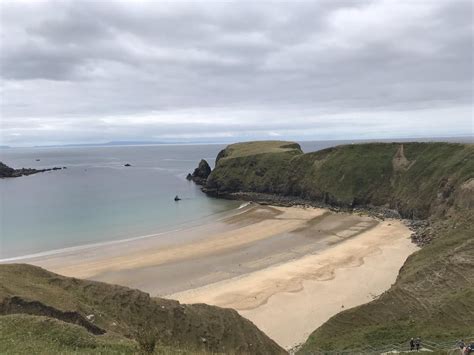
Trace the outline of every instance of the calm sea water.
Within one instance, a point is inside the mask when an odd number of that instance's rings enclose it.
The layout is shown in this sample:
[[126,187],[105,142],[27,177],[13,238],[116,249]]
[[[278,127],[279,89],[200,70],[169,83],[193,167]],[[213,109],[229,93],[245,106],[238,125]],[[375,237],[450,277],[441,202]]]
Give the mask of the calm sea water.
[[[143,146],[60,148],[16,148],[2,151],[0,160],[13,167],[31,167],[38,168],[58,166],[67,166],[67,170],[41,173],[25,177],[0,180],[0,234],[0,259],[41,252],[49,250],[105,241],[136,237],[174,229],[203,218],[212,216],[236,207],[237,202],[213,199],[205,196],[195,184],[184,179],[188,173],[194,169],[201,158],[206,158],[212,166],[218,152],[224,145],[169,146]],[[179,195],[183,200],[178,202],[173,201],[175,195]],[[130,163],[133,167],[124,167],[124,163]]]
[[[0,150],[0,160],[10,166],[17,168],[25,167],[40,168],[59,166],[67,166],[66,170],[42,173],[24,177],[0,180],[0,259],[4,259],[64,248],[136,237],[182,228],[205,219],[212,219],[239,206],[239,202],[208,198],[194,183],[186,181],[185,176],[194,169],[201,158],[206,158],[213,168],[216,155],[226,145],[156,145],[148,146],[21,148]],[[302,142],[304,152],[314,151],[349,141],[327,141],[323,142]],[[183,200],[176,203],[173,199],[178,194]],[[123,167],[128,162],[133,167]]]

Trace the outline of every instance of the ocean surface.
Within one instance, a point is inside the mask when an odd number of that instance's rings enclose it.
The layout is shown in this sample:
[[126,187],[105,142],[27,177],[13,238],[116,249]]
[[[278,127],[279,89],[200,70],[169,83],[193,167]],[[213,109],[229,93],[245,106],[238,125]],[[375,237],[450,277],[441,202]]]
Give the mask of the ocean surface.
[[[0,149],[0,161],[15,168],[45,168],[65,165],[68,169],[9,179],[0,179],[0,261],[49,251],[98,243],[107,243],[132,238],[137,238],[187,227],[220,217],[224,213],[239,207],[240,202],[222,200],[206,197],[195,184],[186,180],[186,175],[194,170],[201,158],[205,158],[213,168],[216,155],[226,145],[214,144],[210,145],[169,145],[78,147],[18,148]],[[301,142],[302,149],[306,152],[318,150],[351,141]],[[174,201],[175,194],[183,198],[178,202]],[[125,167],[126,162],[133,166]]]

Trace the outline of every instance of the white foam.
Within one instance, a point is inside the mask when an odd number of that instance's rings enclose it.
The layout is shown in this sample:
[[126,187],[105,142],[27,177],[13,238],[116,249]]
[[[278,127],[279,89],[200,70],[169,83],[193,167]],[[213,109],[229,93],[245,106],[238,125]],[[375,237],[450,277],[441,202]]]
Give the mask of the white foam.
[[246,207],[252,204],[250,203],[252,202],[247,202],[242,204],[236,209],[241,209]]

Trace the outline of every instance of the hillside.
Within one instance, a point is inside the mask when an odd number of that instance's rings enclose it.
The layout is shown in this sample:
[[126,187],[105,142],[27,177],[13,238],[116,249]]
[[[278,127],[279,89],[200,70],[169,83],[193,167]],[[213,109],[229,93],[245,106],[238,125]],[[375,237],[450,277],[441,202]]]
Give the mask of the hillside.
[[293,200],[346,208],[362,207],[392,209],[405,218],[426,219],[428,227],[418,232],[429,244],[410,257],[403,266],[396,282],[388,291],[371,303],[339,313],[314,332],[300,351],[305,353],[319,349],[352,349],[401,342],[413,336],[447,340],[474,334],[474,227],[474,146],[466,144],[442,143],[377,143],[341,146],[312,153],[304,154],[294,142],[254,142],[232,145],[219,153],[215,169],[211,172],[204,189],[209,194],[231,198],[265,199],[270,202],[282,199],[286,202]]
[[253,353],[257,354],[276,353],[285,353],[280,347],[249,321],[239,316],[236,311],[202,304],[184,305],[175,301],[151,297],[146,293],[124,287],[64,277],[30,265],[22,264],[8,264],[0,266],[0,348],[9,353],[30,352],[34,349],[34,353],[69,352],[76,351],[88,353],[136,353],[139,348],[138,343],[142,344],[142,349],[154,339],[157,345],[156,352],[177,353],[181,350],[206,353]]
[[[472,182],[466,182],[474,176],[474,146],[465,144],[443,143],[376,143],[340,146],[312,153],[304,154],[296,143],[286,142],[252,142],[231,145],[219,153],[215,168],[207,180],[206,191],[211,194],[225,196],[239,191],[249,192],[272,193],[323,202],[334,206],[351,207],[365,205],[383,206],[397,210],[406,218],[425,218],[436,213],[445,214],[445,208],[453,205],[454,199],[465,207],[474,205],[474,200],[463,194],[462,189],[471,189]],[[277,145],[293,149],[276,150]]]

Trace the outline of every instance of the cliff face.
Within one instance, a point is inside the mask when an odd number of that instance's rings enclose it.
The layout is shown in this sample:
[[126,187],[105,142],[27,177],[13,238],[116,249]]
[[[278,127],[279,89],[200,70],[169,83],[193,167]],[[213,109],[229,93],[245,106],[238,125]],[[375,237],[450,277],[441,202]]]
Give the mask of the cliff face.
[[205,188],[206,192],[217,195],[241,191],[277,193],[283,193],[288,182],[290,161],[295,157],[303,154],[299,145],[295,143],[278,141],[270,141],[266,142],[253,142],[232,144],[218,154],[216,161],[216,166],[209,176]]
[[[365,305],[344,311],[333,317],[311,335],[300,351],[306,353],[322,350],[361,349],[402,342],[417,335],[427,339],[449,341],[471,335],[474,331],[474,241],[474,146],[465,144],[437,143],[377,143],[341,146],[303,155],[299,149],[275,151],[274,142],[268,146],[264,142],[254,142],[251,146],[231,145],[219,154],[220,158],[208,179],[205,190],[212,194],[225,197],[242,196],[238,192],[255,193],[260,192],[295,198],[321,202],[334,206],[352,207],[359,206],[378,206],[397,210],[403,217],[428,219],[428,227],[422,232],[429,235],[430,243],[408,258],[401,270],[395,284],[377,299]],[[280,147],[291,143],[280,142]]]
[[[53,348],[66,352],[76,351],[78,346],[88,353],[95,351],[103,353],[138,353],[138,346],[136,341],[140,342],[144,337],[154,338],[162,353],[177,353],[181,350],[189,352],[275,354],[286,353],[277,344],[270,339],[252,323],[239,315],[236,311],[202,304],[184,305],[176,301],[151,297],[144,292],[114,285],[65,277],[47,271],[38,267],[24,264],[0,265],[0,329],[10,332],[8,341],[0,335],[0,347],[9,353],[17,353],[23,349],[25,336],[18,329],[28,330],[28,342],[30,346],[37,344],[45,346],[44,353],[51,353]],[[70,333],[78,334],[77,341],[71,342],[69,338]],[[42,349],[35,349],[33,353],[40,353]],[[85,345],[81,346],[79,340],[84,341]],[[16,329],[9,329],[11,325],[15,325]]]
[[[466,184],[469,179],[474,177],[474,147],[470,145],[443,143],[378,143],[340,146],[304,155],[296,144],[293,149],[276,150],[273,143],[268,146],[263,142],[254,142],[252,147],[247,147],[243,144],[229,146],[218,155],[224,158],[217,160],[216,167],[208,178],[205,190],[211,194],[224,195],[241,191],[271,193],[297,197],[345,207],[368,205],[381,206],[398,210],[402,216],[410,218],[425,218],[434,214],[445,214],[449,208],[456,205],[455,200],[460,203],[462,184]],[[280,142],[280,146],[287,146],[295,143]]]

